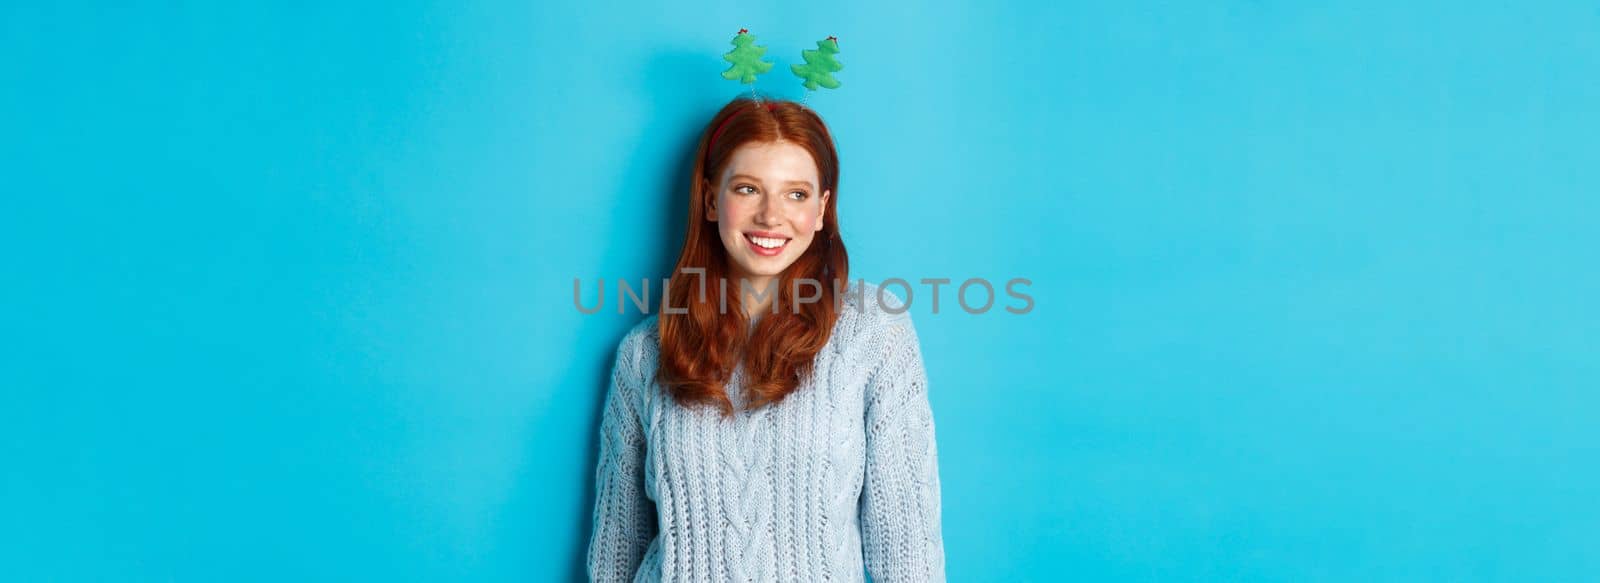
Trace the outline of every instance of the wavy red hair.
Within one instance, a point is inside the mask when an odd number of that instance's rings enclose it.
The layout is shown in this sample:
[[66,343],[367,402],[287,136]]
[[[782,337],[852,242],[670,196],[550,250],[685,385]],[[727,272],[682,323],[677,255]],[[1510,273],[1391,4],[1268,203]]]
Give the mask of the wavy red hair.
[[[778,100],[756,100],[740,97],[727,104],[708,122],[697,147],[688,203],[688,222],[684,242],[667,291],[672,308],[687,307],[687,314],[659,314],[660,357],[657,380],[674,400],[683,406],[710,405],[727,415],[734,411],[724,389],[737,363],[744,363],[749,408],[779,402],[798,388],[829,338],[839,310],[836,297],[848,280],[848,258],[840,236],[837,210],[839,169],[837,153],[829,130],[817,114],[800,104]],[[723,171],[735,151],[745,144],[787,141],[808,151],[817,165],[820,189],[833,192],[824,205],[823,226],[804,253],[779,275],[776,299],[779,311],[765,314],[750,333],[738,282],[729,279],[729,257],[706,210],[717,195]],[[822,299],[794,306],[795,279],[809,278],[821,285]],[[720,313],[719,281],[727,280],[726,313]],[[686,267],[705,269],[703,298],[699,278],[683,271]]]

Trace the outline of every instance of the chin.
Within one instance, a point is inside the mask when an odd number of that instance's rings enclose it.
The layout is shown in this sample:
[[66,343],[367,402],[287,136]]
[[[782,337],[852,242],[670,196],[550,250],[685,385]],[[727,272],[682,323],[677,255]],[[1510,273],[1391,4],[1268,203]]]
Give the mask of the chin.
[[769,265],[761,266],[741,265],[743,271],[754,277],[777,277],[783,273],[793,262],[785,263],[781,268],[775,268]]

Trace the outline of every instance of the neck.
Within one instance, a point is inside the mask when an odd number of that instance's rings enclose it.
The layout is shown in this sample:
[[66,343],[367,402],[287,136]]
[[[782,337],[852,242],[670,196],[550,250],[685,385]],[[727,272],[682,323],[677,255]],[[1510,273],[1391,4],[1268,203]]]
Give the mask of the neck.
[[[773,304],[776,300],[777,294],[775,283],[777,279],[772,276],[758,276],[738,275],[734,283],[740,294],[740,304],[748,320],[754,321],[769,313]],[[770,286],[774,287],[770,290],[766,289]]]

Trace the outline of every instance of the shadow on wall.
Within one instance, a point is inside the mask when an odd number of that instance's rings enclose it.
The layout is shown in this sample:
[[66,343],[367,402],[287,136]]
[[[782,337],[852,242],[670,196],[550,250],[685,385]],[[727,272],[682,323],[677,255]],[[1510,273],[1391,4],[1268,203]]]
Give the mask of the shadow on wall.
[[[674,266],[685,232],[687,196],[699,135],[708,119],[725,104],[716,97],[724,93],[733,98],[727,82],[715,74],[721,69],[715,55],[707,56],[704,50],[663,51],[635,74],[643,83],[638,92],[648,119],[637,140],[640,145],[628,167],[620,190],[604,200],[617,201],[616,207],[652,217],[638,223],[651,228],[644,231],[647,237],[604,237],[609,243],[595,272],[611,282],[617,277],[653,277],[655,289]],[[604,351],[578,359],[567,377],[592,388],[588,429],[582,442],[587,452],[582,472],[577,476],[586,495],[582,517],[573,524],[577,545],[569,571],[571,581],[587,581],[586,563],[587,545],[592,533],[592,513],[600,418],[617,346],[627,331],[643,317],[630,310],[625,318],[586,317],[581,337],[605,337]],[[659,140],[669,143],[665,148],[650,148],[644,145]],[[616,269],[646,269],[637,273],[615,272]],[[659,244],[638,244],[655,236]],[[713,103],[712,109],[702,110],[703,103]]]

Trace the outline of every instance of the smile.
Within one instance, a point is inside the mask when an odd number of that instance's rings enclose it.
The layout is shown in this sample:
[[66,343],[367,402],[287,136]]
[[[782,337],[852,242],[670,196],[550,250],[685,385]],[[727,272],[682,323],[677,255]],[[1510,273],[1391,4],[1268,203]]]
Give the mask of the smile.
[[[761,236],[751,233],[745,233],[744,236],[753,252],[762,256],[776,256],[780,254],[791,239],[779,236]],[[759,235],[774,235],[769,233],[762,233]]]

